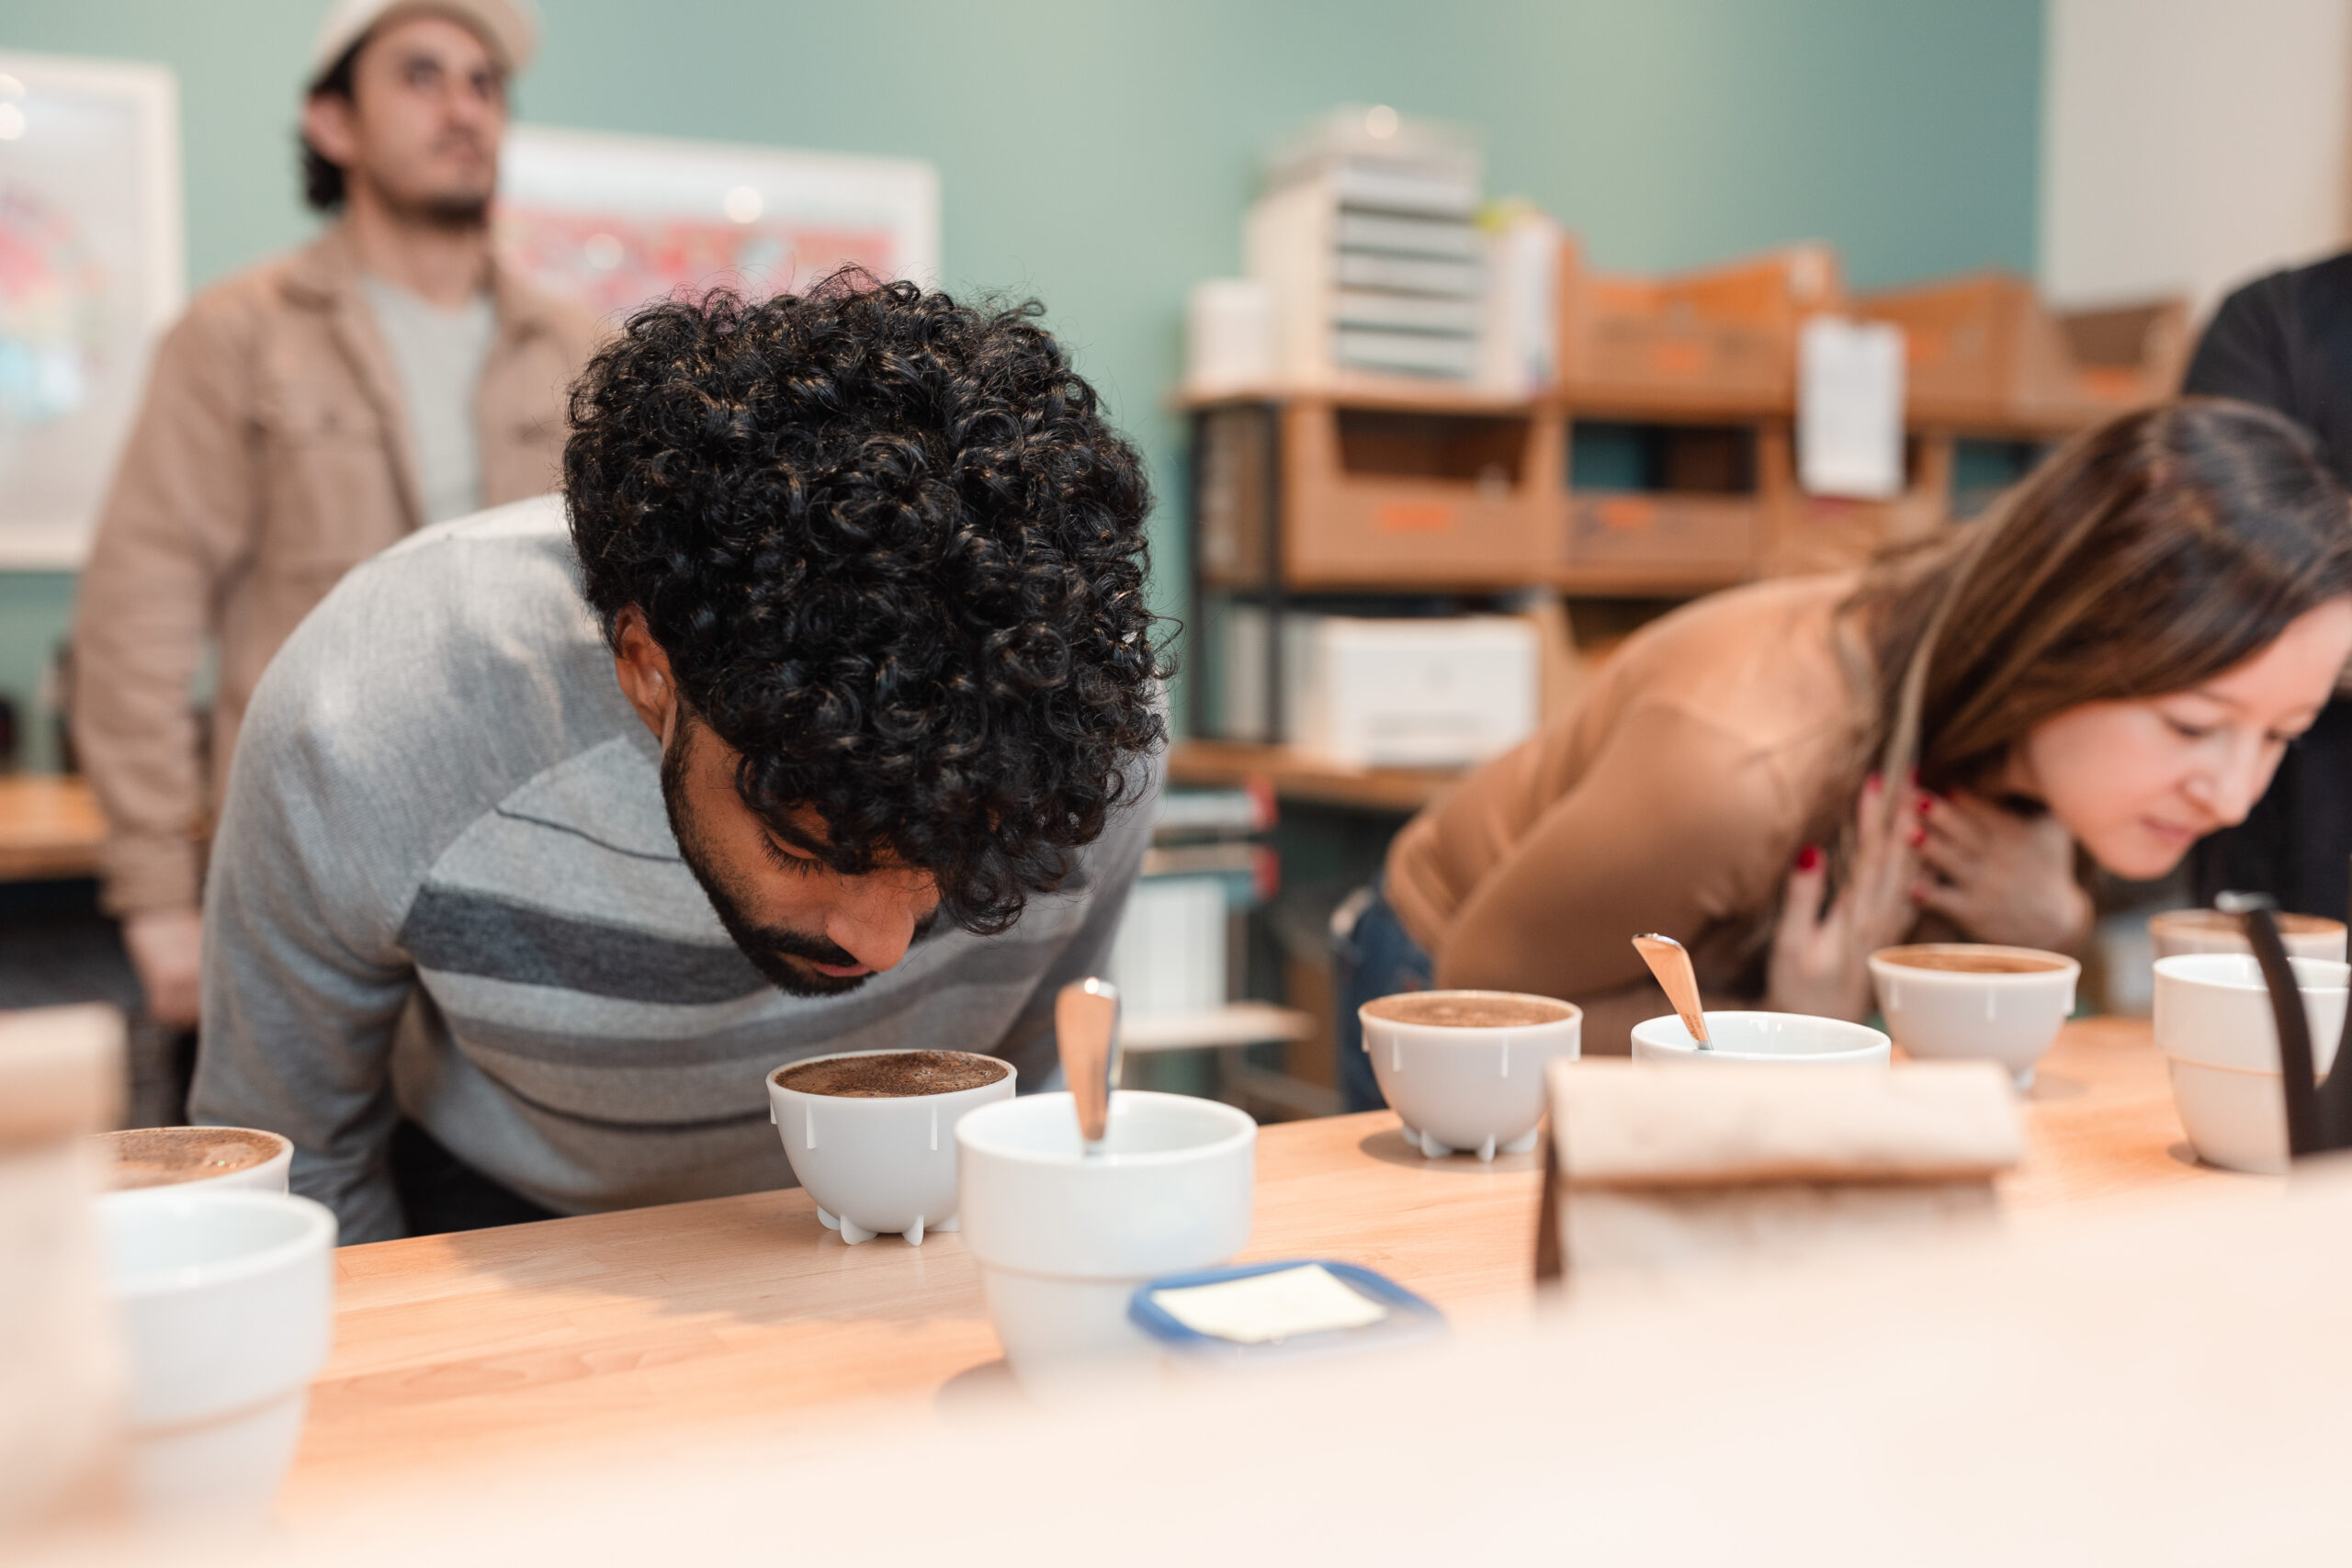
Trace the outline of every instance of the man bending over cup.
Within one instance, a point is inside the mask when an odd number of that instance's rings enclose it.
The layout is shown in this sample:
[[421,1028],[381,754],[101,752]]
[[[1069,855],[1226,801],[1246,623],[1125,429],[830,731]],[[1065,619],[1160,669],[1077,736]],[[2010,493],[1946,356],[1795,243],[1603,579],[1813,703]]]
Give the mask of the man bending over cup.
[[292,1186],[334,1206],[347,1241],[767,1189],[790,1179],[767,1117],[763,1074],[795,1057],[863,1048],[950,1047],[1005,1055],[1034,1083],[1050,1070],[1055,991],[1104,958],[1147,839],[1164,734],[1155,619],[1144,605],[1146,484],[1140,463],[1029,307],[992,314],[914,288],[841,276],[803,297],[663,302],[637,314],[574,388],[562,493],[431,528],[355,570],[299,629],[260,682],[238,747],[208,889],[203,1042],[191,1103],[200,1121],[277,1130],[296,1144]]

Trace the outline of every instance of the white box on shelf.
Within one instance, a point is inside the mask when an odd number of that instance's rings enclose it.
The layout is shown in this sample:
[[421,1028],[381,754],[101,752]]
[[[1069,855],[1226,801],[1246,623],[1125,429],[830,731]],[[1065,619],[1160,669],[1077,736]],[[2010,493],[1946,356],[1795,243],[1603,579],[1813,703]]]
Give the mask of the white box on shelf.
[[1375,620],[1293,612],[1284,615],[1282,658],[1283,720],[1281,735],[1269,737],[1266,721],[1265,612],[1256,605],[1235,605],[1226,613],[1224,734],[1233,739],[1281,739],[1350,765],[1445,766],[1471,764],[1507,750],[1532,733],[1541,718],[1541,638],[1529,619],[1503,615]]
[[1271,291],[1278,374],[1290,385],[1313,388],[1382,374],[1466,381],[1480,368],[1487,321],[1486,245],[1476,225],[1483,166],[1475,139],[1452,128],[1404,118],[1386,109],[1354,109],[1327,117],[1273,155],[1265,193],[1253,205],[1245,222],[1246,271]]
[[1216,875],[1143,877],[1135,884],[1109,962],[1109,977],[1118,987],[1124,1012],[1136,1017],[1210,1013],[1225,1006],[1228,998],[1227,971],[1228,898],[1225,879]]

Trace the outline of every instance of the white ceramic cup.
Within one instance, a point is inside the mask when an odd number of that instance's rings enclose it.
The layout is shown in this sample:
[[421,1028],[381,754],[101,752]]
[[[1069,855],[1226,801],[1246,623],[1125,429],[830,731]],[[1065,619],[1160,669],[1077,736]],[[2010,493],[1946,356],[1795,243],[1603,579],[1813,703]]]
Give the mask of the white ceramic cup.
[[[225,1138],[239,1143],[265,1141],[274,1151],[262,1161],[234,1168],[200,1169],[151,1185],[184,1189],[202,1187],[287,1193],[288,1188],[293,1145],[280,1134],[257,1129],[180,1126],[175,1127],[131,1129],[95,1135],[94,1141],[105,1148],[107,1179],[115,1182],[118,1163],[126,1149],[134,1150],[142,1141],[162,1139],[178,1142],[216,1143]],[[126,1186],[115,1189],[121,1190],[142,1190]]]
[[910,1245],[920,1246],[926,1234],[958,1230],[956,1125],[971,1110],[1014,1096],[1016,1070],[1005,1062],[1003,1076],[988,1085],[935,1094],[876,1097],[815,1094],[786,1088],[781,1078],[794,1067],[847,1057],[905,1054],[888,1050],[842,1053],[802,1059],[770,1072],[766,1080],[772,1116],[796,1177],[816,1203],[820,1221],[853,1246],[882,1234],[899,1234]]
[[[2167,1060],[2176,1107],[2191,1145],[2202,1160],[2226,1169],[2280,1175],[2289,1168],[2283,1091],[2275,1021],[2257,963],[2250,954],[2204,953],[2164,957],[2154,966],[2154,1035]],[[2349,968],[2343,962],[2291,958],[2311,1030],[2315,1069],[2324,1077],[2333,1062],[2346,1015]]]
[[1632,1032],[1632,1055],[1644,1060],[1849,1066],[1887,1066],[1892,1047],[1887,1034],[1860,1024],[1815,1016],[1765,1011],[1709,1011],[1705,1015],[1712,1045],[1702,1052],[1678,1016],[1670,1015],[1636,1023]]
[[266,1518],[294,1455],[306,1412],[309,1385],[326,1359],[332,1335],[335,1219],[325,1207],[307,1198],[211,1184],[150,1188],[107,1194],[97,1206],[108,1284],[128,1343],[131,1370],[128,1488],[133,1508],[149,1521],[204,1517],[223,1525],[254,1525]]
[[[1359,1008],[1363,1043],[1383,1095],[1402,1120],[1407,1141],[1430,1159],[1466,1150],[1489,1162],[1498,1152],[1519,1154],[1533,1147],[1545,1107],[1545,1068],[1551,1061],[1579,1057],[1582,1011],[1573,1003],[1526,994],[1469,990],[1406,993]],[[1385,1002],[1449,1001],[1531,1005],[1558,1015],[1537,1022],[1495,1026],[1400,1021],[1375,1012]]]
[[[2148,929],[2156,959],[2202,953],[2251,953],[2239,919],[2211,908],[2186,908],[2161,912],[2150,918]],[[2346,957],[2346,928],[2343,922],[2321,917],[2282,912],[2277,916],[2283,945],[2290,956],[2343,962]]]
[[[2081,964],[2066,955],[2032,949],[1973,943],[1929,943],[1884,948],[1870,955],[1869,964],[1878,1001],[1894,1042],[1915,1059],[1989,1058],[2009,1070],[2019,1090],[2030,1088],[2038,1064],[2074,1010]],[[2037,967],[2010,971],[1973,971],[1930,967],[1908,960],[1938,956],[2015,961]]]
[[1009,1364],[1025,1386],[1059,1367],[1150,1354],[1151,1343],[1127,1316],[1134,1289],[1157,1276],[1213,1267],[1232,1258],[1247,1242],[1251,1223],[1256,1125],[1245,1112],[1211,1100],[1126,1090],[1112,1097],[1103,1154],[1085,1156],[1072,1100],[1068,1093],[1039,1094],[979,1107],[956,1124],[964,1241],[979,1262],[989,1310]]

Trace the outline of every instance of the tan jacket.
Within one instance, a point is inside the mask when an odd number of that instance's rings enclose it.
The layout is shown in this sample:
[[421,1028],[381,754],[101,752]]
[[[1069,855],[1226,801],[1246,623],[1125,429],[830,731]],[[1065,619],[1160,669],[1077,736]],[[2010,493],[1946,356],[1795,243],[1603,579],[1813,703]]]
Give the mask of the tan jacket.
[[1585,1051],[1623,1054],[1631,1023],[1665,1010],[1630,936],[1661,931],[1691,945],[1703,987],[1729,1002],[1741,987],[1739,936],[1780,895],[1792,862],[1860,728],[1862,703],[1839,647],[1836,612],[1856,583],[1842,576],[1781,580],[1708,596],[1645,627],[1607,661],[1575,707],[1422,811],[1393,841],[1385,865],[1385,895],[1405,929],[1432,958],[1438,986],[1517,989],[1572,999],[1586,1007]]
[[[360,290],[356,258],[339,226],[313,243],[207,288],[160,344],[145,397],[99,523],[75,614],[73,719],[76,750],[110,824],[102,866],[107,908],[118,913],[195,907],[211,807],[224,787],[240,720],[262,671],[287,636],[347,569],[413,531],[423,520],[406,411],[390,355]],[[567,389],[597,333],[593,314],[497,272],[492,283],[497,326],[476,393],[483,504],[489,507],[550,490],[558,482]],[[188,694],[208,639],[218,639],[219,666],[207,761]]]

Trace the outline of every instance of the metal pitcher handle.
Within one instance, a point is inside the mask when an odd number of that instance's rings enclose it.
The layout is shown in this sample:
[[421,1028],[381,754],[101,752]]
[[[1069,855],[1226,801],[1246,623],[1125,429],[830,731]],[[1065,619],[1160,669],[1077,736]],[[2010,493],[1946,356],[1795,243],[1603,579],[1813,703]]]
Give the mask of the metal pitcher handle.
[[2265,894],[2225,892],[2215,897],[2216,909],[2239,917],[2264,978],[2270,999],[2279,1047],[2290,1157],[2300,1158],[2323,1150],[2318,1114],[2315,1073],[2309,1021],[2300,988],[2275,919],[2275,902]]

